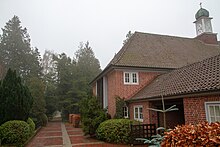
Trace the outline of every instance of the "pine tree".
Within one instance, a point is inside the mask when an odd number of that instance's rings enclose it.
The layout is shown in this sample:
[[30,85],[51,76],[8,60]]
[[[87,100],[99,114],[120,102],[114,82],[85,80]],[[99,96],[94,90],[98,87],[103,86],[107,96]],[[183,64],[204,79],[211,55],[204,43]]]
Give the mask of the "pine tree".
[[2,81],[0,87],[0,91],[1,95],[0,96],[0,114],[1,112],[0,119],[0,124],[10,120],[22,120],[26,121],[29,115],[29,113],[31,109],[33,101],[33,99],[30,92],[29,91],[28,87],[22,84],[21,79],[21,78],[16,75],[16,71],[11,71],[13,70],[9,69],[5,77]]
[[123,45],[125,45],[129,40],[134,33],[133,34],[130,30],[126,35],[126,39],[124,40],[123,41]]
[[79,48],[79,50],[75,53],[76,57],[77,65],[77,77],[75,85],[75,87],[78,87],[79,95],[80,93],[82,95],[78,97],[84,98],[82,97],[87,97],[88,93],[89,95],[91,91],[91,86],[90,88],[89,84],[101,71],[99,60],[96,58],[94,53],[91,47],[90,46],[88,40],[85,44],[81,42]]
[[0,41],[0,59],[2,64],[3,62],[5,69],[9,69],[10,68],[17,71],[19,75],[23,78],[26,78],[35,67],[33,63],[36,57],[35,55],[35,51],[31,49],[30,41],[30,37],[28,33],[26,28],[22,28],[21,23],[21,22],[17,16],[14,16],[12,19],[7,22],[5,27],[1,29],[3,33],[1,36]]

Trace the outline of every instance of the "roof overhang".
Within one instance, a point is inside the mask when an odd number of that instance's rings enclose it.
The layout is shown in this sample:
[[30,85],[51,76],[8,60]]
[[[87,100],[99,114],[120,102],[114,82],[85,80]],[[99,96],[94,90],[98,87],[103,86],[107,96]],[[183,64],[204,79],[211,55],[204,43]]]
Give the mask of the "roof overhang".
[[[184,98],[197,97],[211,96],[216,95],[220,95],[220,89],[216,90],[208,91],[201,92],[181,94],[177,95],[163,96],[164,101],[165,100],[174,99]],[[130,102],[134,102],[139,101],[137,102],[146,101],[154,101],[161,100],[162,98],[162,96],[157,96],[153,97],[148,97],[144,98],[130,99],[125,101]]]

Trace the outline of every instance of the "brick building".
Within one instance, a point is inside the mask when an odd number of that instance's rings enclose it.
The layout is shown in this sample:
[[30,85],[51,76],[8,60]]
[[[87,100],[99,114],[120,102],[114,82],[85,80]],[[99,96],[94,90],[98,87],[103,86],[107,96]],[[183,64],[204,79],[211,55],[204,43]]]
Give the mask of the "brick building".
[[[125,116],[146,123],[155,123],[159,126],[163,125],[163,120],[161,114],[156,112],[151,111],[147,108],[161,108],[161,96],[164,96],[166,107],[176,104],[180,111],[170,112],[167,116],[167,123],[170,128],[177,124],[194,123],[205,120],[209,120],[207,112],[211,113],[214,109],[214,116],[210,116],[210,120],[219,119],[220,108],[219,97],[220,90],[219,83],[219,74],[220,76],[219,65],[215,62],[220,62],[219,60],[220,48],[216,33],[213,33],[211,23],[211,19],[207,10],[200,8],[196,14],[196,21],[194,22],[196,26],[197,36],[194,38],[187,38],[172,36],[135,32],[129,40],[115,56],[103,71],[91,83],[93,87],[93,92],[98,98],[104,109],[107,108],[109,114],[113,117],[116,111],[116,104],[115,97],[118,96],[125,99],[127,105],[123,108]],[[206,87],[209,81],[208,87],[204,91],[198,90],[203,83]],[[192,106],[198,106],[198,112],[191,112],[196,109]],[[201,69],[207,76],[199,74]],[[188,91],[190,87],[195,90]],[[209,69],[215,69],[214,73]],[[185,78],[191,78],[190,80],[186,80]],[[196,84],[198,80],[201,84]]]

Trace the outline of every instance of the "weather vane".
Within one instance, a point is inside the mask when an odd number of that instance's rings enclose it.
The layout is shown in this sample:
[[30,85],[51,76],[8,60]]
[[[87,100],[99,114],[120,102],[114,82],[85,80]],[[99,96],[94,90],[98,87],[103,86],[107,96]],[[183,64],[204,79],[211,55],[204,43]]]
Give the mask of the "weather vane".
[[200,2],[200,8],[202,8],[202,2]]

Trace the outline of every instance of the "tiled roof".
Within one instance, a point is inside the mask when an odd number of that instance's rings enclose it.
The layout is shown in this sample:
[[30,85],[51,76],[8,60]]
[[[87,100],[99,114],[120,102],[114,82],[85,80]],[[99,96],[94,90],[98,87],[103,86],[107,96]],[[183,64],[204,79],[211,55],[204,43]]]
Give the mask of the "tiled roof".
[[187,38],[171,36],[151,34],[147,33],[135,32],[133,36],[130,39],[115,56],[112,60],[107,67],[111,65],[120,66],[129,66],[142,67],[165,68],[179,68],[186,65],[191,64],[216,55],[220,53],[220,49],[219,45],[212,45],[206,44],[194,38]]
[[189,94],[192,94],[204,92],[214,92],[219,91],[220,94],[220,53],[219,55],[206,59],[202,61],[174,70],[169,73],[161,75],[154,80],[154,81],[144,88],[134,96],[130,99],[132,100],[139,99],[147,99],[159,97],[162,95],[166,97],[173,96]]

